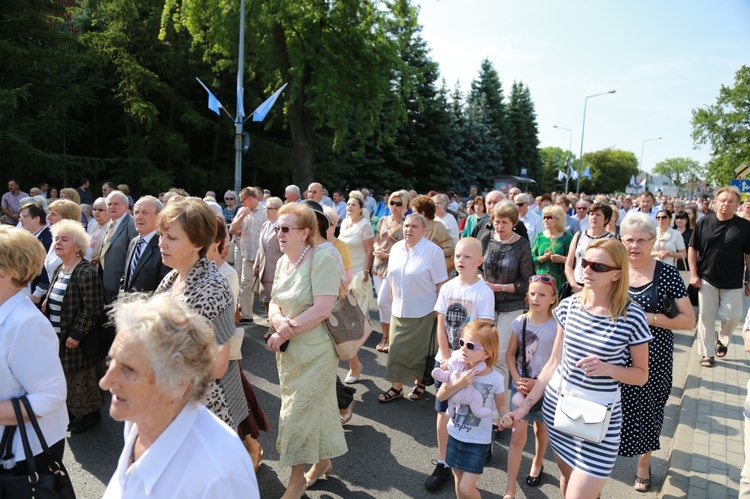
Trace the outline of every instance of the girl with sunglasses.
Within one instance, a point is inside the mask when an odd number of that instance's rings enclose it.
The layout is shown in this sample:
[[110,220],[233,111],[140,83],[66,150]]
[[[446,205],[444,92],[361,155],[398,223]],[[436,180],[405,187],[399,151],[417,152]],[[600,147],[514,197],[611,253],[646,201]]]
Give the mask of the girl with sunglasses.
[[[512,380],[511,389],[511,409],[521,406],[525,397],[533,388],[542,369],[549,359],[554,345],[558,326],[551,312],[557,304],[557,288],[555,279],[546,275],[534,275],[529,278],[529,287],[527,295],[529,304],[529,312],[516,318],[511,325],[512,333],[506,354],[506,360]],[[515,421],[509,449],[507,466],[508,478],[505,497],[516,497],[516,482],[522,459],[523,449],[526,443],[528,425],[526,421],[533,422],[535,437],[535,453],[529,475],[525,479],[526,484],[532,487],[540,485],[543,468],[543,460],[548,444],[548,438],[541,411],[537,410],[528,414],[525,421]]]
[[[622,243],[614,239],[599,239],[589,245],[582,260],[583,274],[583,291],[564,300],[552,312],[558,324],[552,355],[522,405],[511,413],[513,421],[522,421],[543,394],[543,417],[561,474],[560,485],[563,498],[595,498],[600,494],[612,471],[619,450],[622,413],[620,406],[620,383],[643,386],[648,380],[648,343],[652,339],[645,312],[628,297],[629,267],[626,249]],[[612,409],[611,417],[604,439],[599,443],[593,443],[555,429],[555,410],[562,395],[573,394]]]
[[391,194],[389,200],[390,215],[380,218],[377,223],[373,248],[374,261],[372,268],[373,283],[377,292],[377,297],[382,334],[381,342],[375,347],[377,351],[388,353],[389,349],[389,341],[391,306],[390,292],[388,287],[387,274],[390,251],[394,244],[404,239],[403,226],[405,212],[409,210],[410,197],[407,191],[401,190]]
[[[505,387],[507,383],[501,374],[492,368],[499,351],[499,343],[497,330],[486,322],[470,321],[463,330],[459,344],[467,369],[455,383],[448,382],[441,385],[436,397],[441,401],[447,400],[455,393],[466,386],[474,386],[483,396],[483,407],[488,408],[495,406],[502,419],[503,426],[507,428],[513,425],[505,399]],[[461,405],[448,422],[448,431],[449,435],[446,456],[446,463],[453,471],[455,479],[456,497],[480,497],[476,485],[481,474],[492,442],[492,415],[482,418],[475,416],[468,405]],[[472,367],[480,362],[485,362],[486,368],[477,374]]]

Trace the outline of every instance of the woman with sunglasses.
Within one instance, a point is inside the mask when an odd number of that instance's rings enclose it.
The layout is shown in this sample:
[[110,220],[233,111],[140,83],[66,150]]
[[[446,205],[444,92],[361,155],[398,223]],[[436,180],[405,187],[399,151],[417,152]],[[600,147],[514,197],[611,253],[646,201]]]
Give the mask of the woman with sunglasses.
[[388,263],[390,252],[394,244],[404,239],[403,229],[404,213],[409,210],[410,197],[408,191],[400,190],[391,194],[388,203],[391,214],[379,219],[376,228],[373,249],[374,260],[372,268],[373,283],[377,291],[377,295],[382,333],[382,340],[376,347],[377,351],[388,353],[389,349],[389,338],[391,307],[391,299],[387,282]]
[[[650,464],[652,451],[660,449],[659,440],[664,417],[664,409],[671,391],[674,343],[672,329],[692,329],[695,325],[695,317],[683,280],[675,267],[658,260],[655,256],[660,253],[653,248],[659,236],[659,231],[648,214],[630,213],[621,224],[621,239],[627,250],[630,265],[629,284],[629,296],[645,310],[653,339],[649,347],[649,371],[648,382],[642,386],[622,385],[622,405],[623,415],[622,436],[619,453],[624,456],[639,456],[634,484],[635,491],[644,492],[649,491],[651,486]],[[671,319],[664,314],[664,295],[675,300],[680,314]],[[672,238],[682,239],[681,235],[672,229]],[[669,216],[665,210],[661,210],[656,216]]]
[[583,288],[583,279],[584,275],[581,263],[583,257],[589,244],[596,240],[613,238],[616,236],[609,232],[606,227],[612,216],[612,209],[609,205],[596,202],[592,204],[588,207],[588,214],[589,228],[585,231],[580,231],[573,236],[566,260],[565,269],[566,277],[573,293],[579,293]]
[[[511,413],[514,422],[523,420],[533,405],[544,396],[543,409],[544,420],[561,474],[560,484],[562,496],[566,498],[595,498],[600,494],[614,466],[620,443],[621,416],[619,388],[621,384],[644,385],[648,378],[648,343],[651,339],[645,312],[628,298],[629,267],[626,249],[622,243],[613,239],[599,239],[591,243],[582,258],[583,276],[583,290],[561,302],[553,313],[558,325],[553,352],[523,404]],[[570,395],[574,392],[578,397],[613,408],[605,438],[599,444],[572,436],[555,428],[555,411],[561,395]],[[633,359],[627,364],[628,355]]]
[[542,215],[545,230],[537,233],[531,247],[532,258],[538,274],[544,274],[554,277],[557,287],[556,291],[559,295],[563,285],[567,282],[565,274],[565,264],[573,236],[565,230],[567,217],[561,207],[552,205],[542,208]]
[[468,217],[460,237],[468,237],[472,235],[476,227],[486,221],[488,217],[485,206],[484,199],[482,196],[476,196],[473,201],[473,214]]
[[681,234],[670,227],[672,216],[671,212],[665,209],[660,209],[656,215],[656,221],[658,225],[652,255],[655,259],[672,266],[676,266],[676,259],[685,260],[686,256],[686,245]]
[[[269,320],[275,332],[267,339],[267,347],[276,353],[281,399],[277,444],[281,467],[291,467],[291,475],[283,499],[299,498],[305,495],[305,490],[322,477],[330,474],[332,467],[331,459],[346,453],[347,447],[340,421],[336,396],[336,373],[338,361],[334,347],[322,321],[330,314],[341,283],[341,275],[337,262],[327,250],[315,251],[314,246],[317,234],[323,242],[323,235],[328,227],[328,222],[318,203],[307,200],[300,203],[288,203],[279,210],[278,224],[275,229],[283,256],[278,262],[269,311]],[[305,204],[314,203],[320,211],[322,224],[321,228],[315,211]],[[312,463],[311,469],[305,474],[305,466]]]

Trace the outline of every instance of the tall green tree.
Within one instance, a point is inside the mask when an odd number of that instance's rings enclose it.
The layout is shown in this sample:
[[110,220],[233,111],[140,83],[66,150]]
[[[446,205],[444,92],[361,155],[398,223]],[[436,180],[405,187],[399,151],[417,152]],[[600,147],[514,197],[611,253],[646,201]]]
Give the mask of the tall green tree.
[[[289,85],[285,93],[285,111],[292,144],[292,181],[303,186],[313,179],[317,141],[316,132],[329,128],[333,133],[332,147],[340,149],[350,137],[362,141],[371,134],[388,93],[390,68],[399,64],[395,42],[387,34],[384,20],[388,13],[378,2],[353,0],[330,2],[271,0],[262,2],[248,2],[246,33],[247,51],[246,71],[250,77],[259,76],[269,89],[287,81]],[[163,27],[175,22],[177,29],[186,28],[209,61],[216,62],[216,69],[222,68],[237,42],[237,32],[224,22],[228,14],[239,18],[237,11],[239,2],[232,0],[168,0],[164,6]]]
[[698,161],[690,158],[680,157],[666,159],[656,164],[652,173],[663,175],[670,179],[677,187],[679,192],[686,184],[703,179],[704,173],[703,168]]
[[[554,191],[561,192],[565,192],[566,179],[558,180],[560,172],[565,173],[567,164],[575,164],[576,159],[571,152],[558,147],[546,147],[539,150],[540,164],[540,172],[538,177],[536,177],[537,183],[533,188],[539,193],[548,193]],[[568,184],[569,190],[571,185],[575,188],[575,181],[573,180],[573,184]]]
[[719,185],[728,183],[735,175],[734,170],[743,163],[750,164],[750,66],[744,65],[735,74],[734,86],[721,86],[716,103],[692,111],[693,140],[698,144],[711,144],[711,158],[707,166],[708,181]]
[[610,193],[622,190],[628,185],[630,178],[638,173],[638,161],[634,153],[617,149],[609,148],[584,154],[582,163],[590,167],[592,180],[581,178],[581,191],[592,193]]
[[90,156],[90,151],[76,146],[90,131],[85,116],[95,102],[97,89],[102,82],[90,70],[91,58],[87,56],[75,37],[63,27],[64,8],[52,0],[7,0],[3,4],[0,20],[0,55],[5,69],[0,72],[0,144],[6,177],[15,177],[25,189],[43,180],[59,183],[100,169],[103,163]]
[[486,114],[490,127],[490,137],[494,141],[497,152],[497,158],[492,161],[496,166],[494,174],[504,173],[515,174],[519,173],[516,167],[507,163],[506,155],[510,147],[509,126],[506,106],[504,100],[502,84],[498,74],[490,60],[486,59],[482,61],[478,76],[473,80],[467,101],[468,105],[481,106]]
[[504,163],[507,167],[512,165],[513,170],[520,174],[522,169],[526,169],[528,177],[535,179],[539,176],[540,168],[538,129],[534,105],[529,88],[521,82],[513,82],[509,103],[507,109],[509,147],[504,153]]

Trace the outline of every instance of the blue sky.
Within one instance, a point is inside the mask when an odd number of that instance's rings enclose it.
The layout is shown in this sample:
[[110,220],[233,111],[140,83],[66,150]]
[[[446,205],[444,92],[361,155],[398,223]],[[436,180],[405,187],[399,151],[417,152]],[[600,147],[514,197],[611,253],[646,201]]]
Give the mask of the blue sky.
[[599,1],[503,0],[416,0],[421,7],[419,19],[432,56],[451,90],[458,79],[464,91],[469,88],[484,58],[490,58],[498,72],[507,98],[514,80],[523,82],[530,88],[537,114],[541,147],[554,146],[568,149],[569,132],[553,128],[555,124],[572,130],[572,151],[579,156],[585,96],[615,89],[617,93],[588,99],[583,152],[613,147],[634,152],[639,158],[644,139],[664,137],[644,144],[643,164],[648,171],[661,160],[672,157],[689,157],[704,163],[711,157],[708,145],[696,150],[691,137],[691,110],[715,102],[721,85],[732,85],[735,72],[744,64],[750,64],[750,0],[630,0],[623,2]]

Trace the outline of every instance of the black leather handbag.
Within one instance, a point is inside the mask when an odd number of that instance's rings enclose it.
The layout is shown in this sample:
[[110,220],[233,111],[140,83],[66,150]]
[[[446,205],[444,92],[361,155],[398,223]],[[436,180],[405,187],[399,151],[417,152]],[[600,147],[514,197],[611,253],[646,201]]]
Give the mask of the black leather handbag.
[[[21,399],[15,398],[11,399],[19,426],[6,426],[2,441],[3,445],[0,450],[4,462],[12,461],[13,457],[12,450],[13,438],[15,431],[19,431],[26,458],[27,474],[21,475],[6,475],[0,468],[0,499],[10,498],[15,499],[75,499],[75,493],[69,476],[62,463],[55,459],[46,442],[33,411],[26,397],[22,395]],[[31,449],[22,412],[20,406],[22,402],[26,410],[27,414],[45,454],[54,464],[48,469],[38,469]]]

